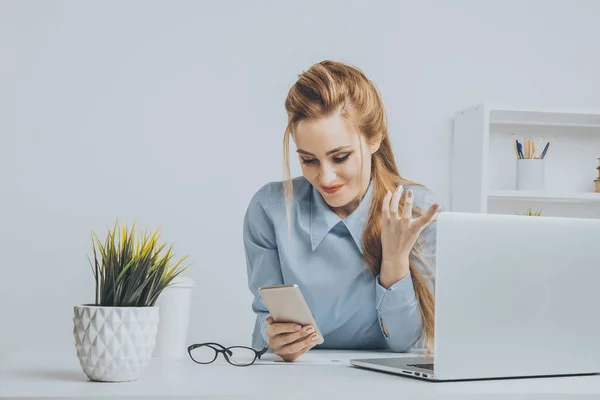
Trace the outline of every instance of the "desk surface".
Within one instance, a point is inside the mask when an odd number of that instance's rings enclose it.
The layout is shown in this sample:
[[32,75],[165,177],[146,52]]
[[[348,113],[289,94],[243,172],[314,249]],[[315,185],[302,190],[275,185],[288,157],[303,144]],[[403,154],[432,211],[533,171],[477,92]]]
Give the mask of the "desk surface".
[[[0,398],[33,398],[40,399],[53,397],[86,399],[93,398],[126,398],[139,397],[147,399],[180,398],[202,398],[218,396],[229,398],[301,398],[305,399],[322,398],[383,398],[387,396],[409,396],[403,398],[448,398],[463,399],[470,394],[479,399],[491,394],[496,398],[528,398],[533,394],[554,394],[551,398],[571,398],[577,394],[600,394],[600,376],[519,379],[460,382],[434,383],[388,374],[364,370],[349,365],[345,359],[358,355],[373,356],[374,353],[347,352],[314,350],[305,363],[281,363],[270,361],[248,367],[235,367],[223,362],[206,365],[197,365],[187,358],[177,361],[171,361],[154,358],[142,377],[138,381],[122,383],[90,382],[80,368],[74,348],[34,348],[15,350],[0,365]],[[405,355],[379,353],[378,356],[401,356]],[[340,362],[331,362],[330,357],[338,358]]]

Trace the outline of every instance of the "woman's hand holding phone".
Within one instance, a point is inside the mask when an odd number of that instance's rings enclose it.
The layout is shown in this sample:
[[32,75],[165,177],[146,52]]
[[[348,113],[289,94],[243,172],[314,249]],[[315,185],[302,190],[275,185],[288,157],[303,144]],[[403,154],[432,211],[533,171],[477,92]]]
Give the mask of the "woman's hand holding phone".
[[294,361],[307,351],[316,346],[324,343],[324,339],[315,319],[311,312],[297,284],[265,286],[259,288],[261,297],[270,312],[266,322],[269,324],[266,329],[266,334],[268,341],[268,346],[285,361]]
[[294,323],[275,323],[273,318],[270,315],[266,320],[269,325],[266,329],[266,333],[268,338],[268,346],[274,350],[274,353],[281,357],[284,361],[289,362],[295,361],[303,354],[315,346],[318,339],[318,335],[314,330],[312,326],[307,326],[303,327]]

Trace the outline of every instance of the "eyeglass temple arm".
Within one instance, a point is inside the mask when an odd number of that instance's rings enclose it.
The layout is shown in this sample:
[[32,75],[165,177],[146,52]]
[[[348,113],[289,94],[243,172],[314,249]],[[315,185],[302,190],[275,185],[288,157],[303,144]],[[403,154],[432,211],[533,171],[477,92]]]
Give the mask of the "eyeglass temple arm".
[[257,357],[260,359],[261,356],[265,354],[268,350],[268,346],[266,347],[265,347],[261,350],[257,352]]

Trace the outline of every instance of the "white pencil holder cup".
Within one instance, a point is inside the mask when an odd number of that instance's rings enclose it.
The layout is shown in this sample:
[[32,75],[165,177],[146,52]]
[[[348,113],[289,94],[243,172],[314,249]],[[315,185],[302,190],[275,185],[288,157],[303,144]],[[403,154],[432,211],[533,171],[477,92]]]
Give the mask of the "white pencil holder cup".
[[178,276],[172,280],[172,285],[164,289],[158,299],[156,304],[159,311],[159,321],[155,347],[153,353],[154,357],[178,360],[184,358],[187,353],[187,338],[190,319],[192,296],[195,283],[190,277]]
[[516,172],[516,186],[517,190],[527,190],[540,191],[544,189],[544,159],[517,159]]

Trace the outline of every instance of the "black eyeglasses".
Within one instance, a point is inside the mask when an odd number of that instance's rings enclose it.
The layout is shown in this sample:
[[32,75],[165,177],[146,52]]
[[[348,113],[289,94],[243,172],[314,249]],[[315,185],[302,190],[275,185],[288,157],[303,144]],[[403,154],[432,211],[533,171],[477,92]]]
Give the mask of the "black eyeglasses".
[[227,362],[235,366],[248,366],[252,364],[264,354],[268,351],[268,346],[259,351],[249,347],[239,346],[225,347],[217,343],[203,343],[201,344],[193,344],[188,347],[188,353],[193,361],[200,364],[209,364],[215,361],[219,353],[222,353]]

